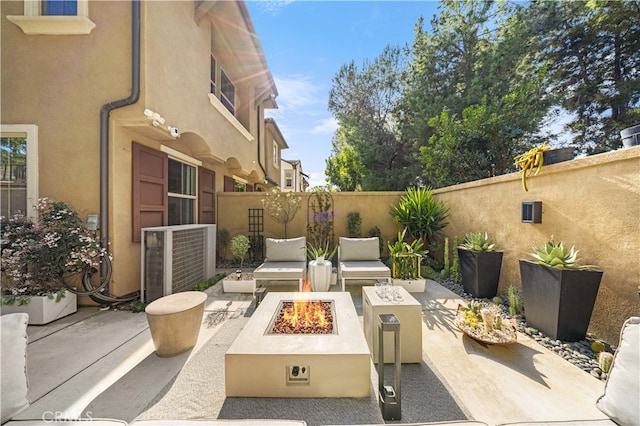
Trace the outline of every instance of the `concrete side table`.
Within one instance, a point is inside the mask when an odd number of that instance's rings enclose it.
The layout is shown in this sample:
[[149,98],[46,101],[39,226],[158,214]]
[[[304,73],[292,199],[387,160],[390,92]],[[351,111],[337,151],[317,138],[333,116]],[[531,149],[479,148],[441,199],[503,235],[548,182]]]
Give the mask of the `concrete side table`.
[[[363,286],[363,327],[365,336],[373,358],[373,363],[378,363],[379,342],[377,319],[379,314],[393,314],[398,318],[402,325],[400,332],[401,363],[422,363],[422,306],[405,288],[398,287],[399,294],[402,296],[402,300],[393,302],[381,299],[377,294],[374,286]],[[384,363],[394,363],[394,352],[393,339],[384,338]]]
[[148,305],[145,310],[156,352],[159,357],[172,357],[187,351],[195,346],[202,321],[207,294],[203,292],[193,291],[187,291],[173,294],[157,299]]

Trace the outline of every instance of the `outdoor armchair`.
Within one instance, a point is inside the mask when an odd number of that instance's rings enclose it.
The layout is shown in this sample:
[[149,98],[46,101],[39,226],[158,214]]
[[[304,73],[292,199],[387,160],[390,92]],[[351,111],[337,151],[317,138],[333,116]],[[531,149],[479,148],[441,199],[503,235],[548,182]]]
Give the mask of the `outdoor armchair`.
[[255,269],[253,274],[256,281],[262,280],[271,281],[278,281],[297,280],[299,285],[299,291],[302,291],[303,285],[303,281],[306,275],[307,261],[306,252],[306,237],[300,237],[288,239],[280,239],[266,238],[265,245],[265,260],[259,267]]
[[338,256],[338,273],[341,281],[342,291],[345,291],[346,280],[362,280],[391,279],[391,269],[380,260],[380,249],[378,237],[361,238],[354,238],[340,237],[339,241]]

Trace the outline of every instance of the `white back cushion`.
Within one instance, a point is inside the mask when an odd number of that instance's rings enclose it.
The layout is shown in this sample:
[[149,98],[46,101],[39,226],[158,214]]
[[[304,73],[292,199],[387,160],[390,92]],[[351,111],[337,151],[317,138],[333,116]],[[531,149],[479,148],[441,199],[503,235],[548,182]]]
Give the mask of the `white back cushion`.
[[285,261],[306,261],[306,237],[297,237],[299,238],[283,239],[278,239],[266,238],[266,261],[274,262]]
[[640,317],[631,317],[624,324],[621,331],[620,343],[614,355],[614,359],[606,382],[604,395],[598,399],[596,406],[616,423],[620,425],[638,425],[640,420]]
[[2,314],[0,321],[0,391],[1,423],[5,423],[30,405],[27,399],[28,386],[26,372],[27,325],[29,316],[25,313]]
[[339,241],[340,251],[340,261],[355,261],[376,260],[380,258],[380,254],[379,241],[378,237],[360,238],[354,238],[340,237]]

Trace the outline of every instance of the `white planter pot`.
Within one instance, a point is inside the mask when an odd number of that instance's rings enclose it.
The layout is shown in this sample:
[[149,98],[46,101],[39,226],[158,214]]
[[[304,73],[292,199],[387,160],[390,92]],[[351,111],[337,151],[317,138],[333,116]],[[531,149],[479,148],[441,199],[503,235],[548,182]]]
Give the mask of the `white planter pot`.
[[393,281],[393,285],[401,286],[409,292],[425,292],[426,279],[425,278],[410,280],[395,279],[394,277]]
[[313,260],[309,262],[308,275],[311,285],[312,291],[327,292],[331,284],[332,266],[331,262],[325,260],[321,262],[317,260]]
[[223,279],[223,291],[226,293],[255,293],[256,283],[255,279],[251,278],[246,278],[244,277],[238,280],[234,272]]
[[29,325],[43,325],[49,323],[66,316],[77,312],[77,295],[66,290],[65,297],[56,303],[56,298],[50,299],[46,296],[33,296],[28,304],[24,305],[8,305],[2,306],[2,314],[15,313],[27,313],[29,316]]

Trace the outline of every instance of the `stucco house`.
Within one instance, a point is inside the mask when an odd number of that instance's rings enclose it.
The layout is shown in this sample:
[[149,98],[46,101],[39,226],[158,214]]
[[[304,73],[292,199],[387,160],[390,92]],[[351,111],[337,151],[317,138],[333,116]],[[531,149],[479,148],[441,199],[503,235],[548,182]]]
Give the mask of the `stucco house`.
[[305,192],[309,185],[308,180],[309,176],[303,172],[301,160],[292,160],[282,159],[281,164],[281,190],[284,192]]
[[2,195],[6,213],[18,209],[29,211],[40,196],[68,202],[84,217],[97,214],[100,234],[107,238],[114,258],[110,293],[117,296],[139,291],[141,283],[141,228],[155,226],[217,223],[216,193],[227,191],[261,191],[280,184],[280,150],[288,147],[272,119],[265,122],[264,110],[276,108],[277,89],[244,1],[42,1],[1,1],[1,131],[4,139],[23,140],[24,146],[11,148],[6,156],[22,163],[3,177]]

